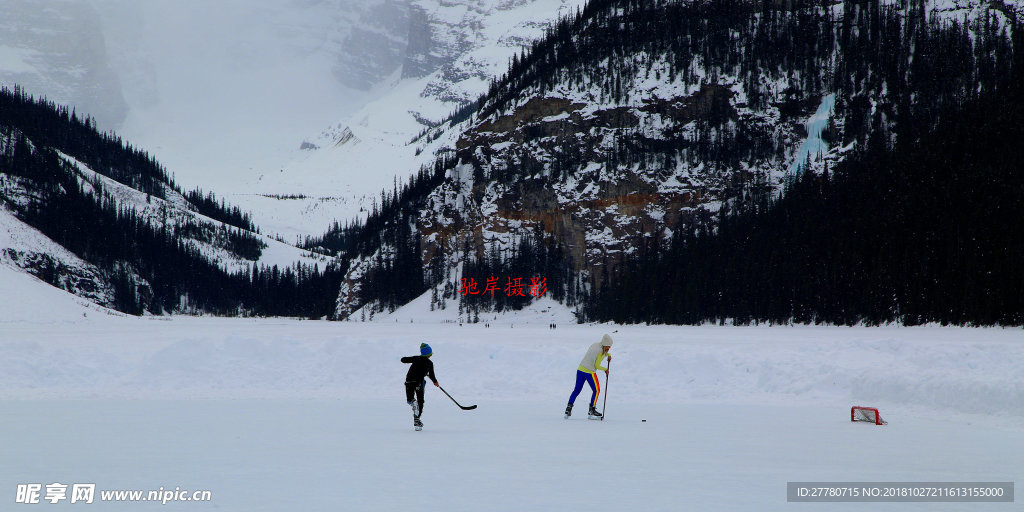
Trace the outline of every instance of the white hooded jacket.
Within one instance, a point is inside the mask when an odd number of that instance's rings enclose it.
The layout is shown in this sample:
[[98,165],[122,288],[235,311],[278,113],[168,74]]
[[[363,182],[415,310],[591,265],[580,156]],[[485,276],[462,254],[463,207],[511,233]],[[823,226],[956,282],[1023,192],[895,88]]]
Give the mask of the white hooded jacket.
[[596,342],[589,347],[579,366],[579,370],[588,373],[595,373],[598,371],[605,371],[608,369],[599,365],[607,355],[601,347],[612,345],[612,340],[610,336],[605,334],[600,342]]

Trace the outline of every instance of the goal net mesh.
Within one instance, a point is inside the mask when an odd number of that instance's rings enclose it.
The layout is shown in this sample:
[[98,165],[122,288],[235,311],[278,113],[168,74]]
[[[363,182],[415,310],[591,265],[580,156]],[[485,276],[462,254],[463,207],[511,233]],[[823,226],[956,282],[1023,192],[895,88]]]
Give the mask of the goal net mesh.
[[855,406],[851,408],[851,421],[860,421],[873,423],[877,425],[883,425],[888,423],[883,421],[877,408]]

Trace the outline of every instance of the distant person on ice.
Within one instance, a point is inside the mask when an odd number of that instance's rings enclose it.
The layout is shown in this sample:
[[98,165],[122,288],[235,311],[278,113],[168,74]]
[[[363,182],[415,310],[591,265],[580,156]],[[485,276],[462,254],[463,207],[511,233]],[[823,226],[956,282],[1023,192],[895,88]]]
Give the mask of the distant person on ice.
[[[420,349],[421,355],[404,357],[400,358],[402,363],[411,363],[405,381],[407,403],[412,407],[414,416],[414,425],[422,428],[421,416],[424,404],[424,392],[425,378],[429,376],[435,386],[439,386],[438,382],[434,373],[434,368],[431,360],[432,350],[428,344],[421,342]],[[417,400],[414,403],[414,392]]]
[[600,392],[600,386],[595,372],[600,370],[605,372],[607,377],[608,369],[599,365],[606,356],[610,362],[612,356],[608,353],[612,345],[612,338],[606,333],[600,342],[596,342],[589,347],[577,370],[575,387],[570,397],[565,413],[565,418],[569,418],[575,401],[586,382],[592,390],[592,398],[590,402],[588,415],[593,418],[600,418],[601,414],[596,410],[596,406]]

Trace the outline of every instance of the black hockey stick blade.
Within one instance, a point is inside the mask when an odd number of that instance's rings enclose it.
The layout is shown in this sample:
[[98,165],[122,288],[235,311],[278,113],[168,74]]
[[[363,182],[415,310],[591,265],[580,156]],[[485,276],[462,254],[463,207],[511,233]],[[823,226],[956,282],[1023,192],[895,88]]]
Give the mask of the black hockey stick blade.
[[460,409],[465,410],[472,410],[477,408],[477,405],[463,406],[456,401],[448,392],[438,385],[438,388],[456,404]]

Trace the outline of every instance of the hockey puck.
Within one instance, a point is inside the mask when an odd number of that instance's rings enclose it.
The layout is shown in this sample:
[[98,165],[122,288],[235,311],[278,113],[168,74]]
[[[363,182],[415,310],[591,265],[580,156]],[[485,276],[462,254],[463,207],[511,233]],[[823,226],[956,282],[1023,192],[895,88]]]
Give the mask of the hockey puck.
[[646,422],[647,420],[646,419],[642,419],[642,422]]

